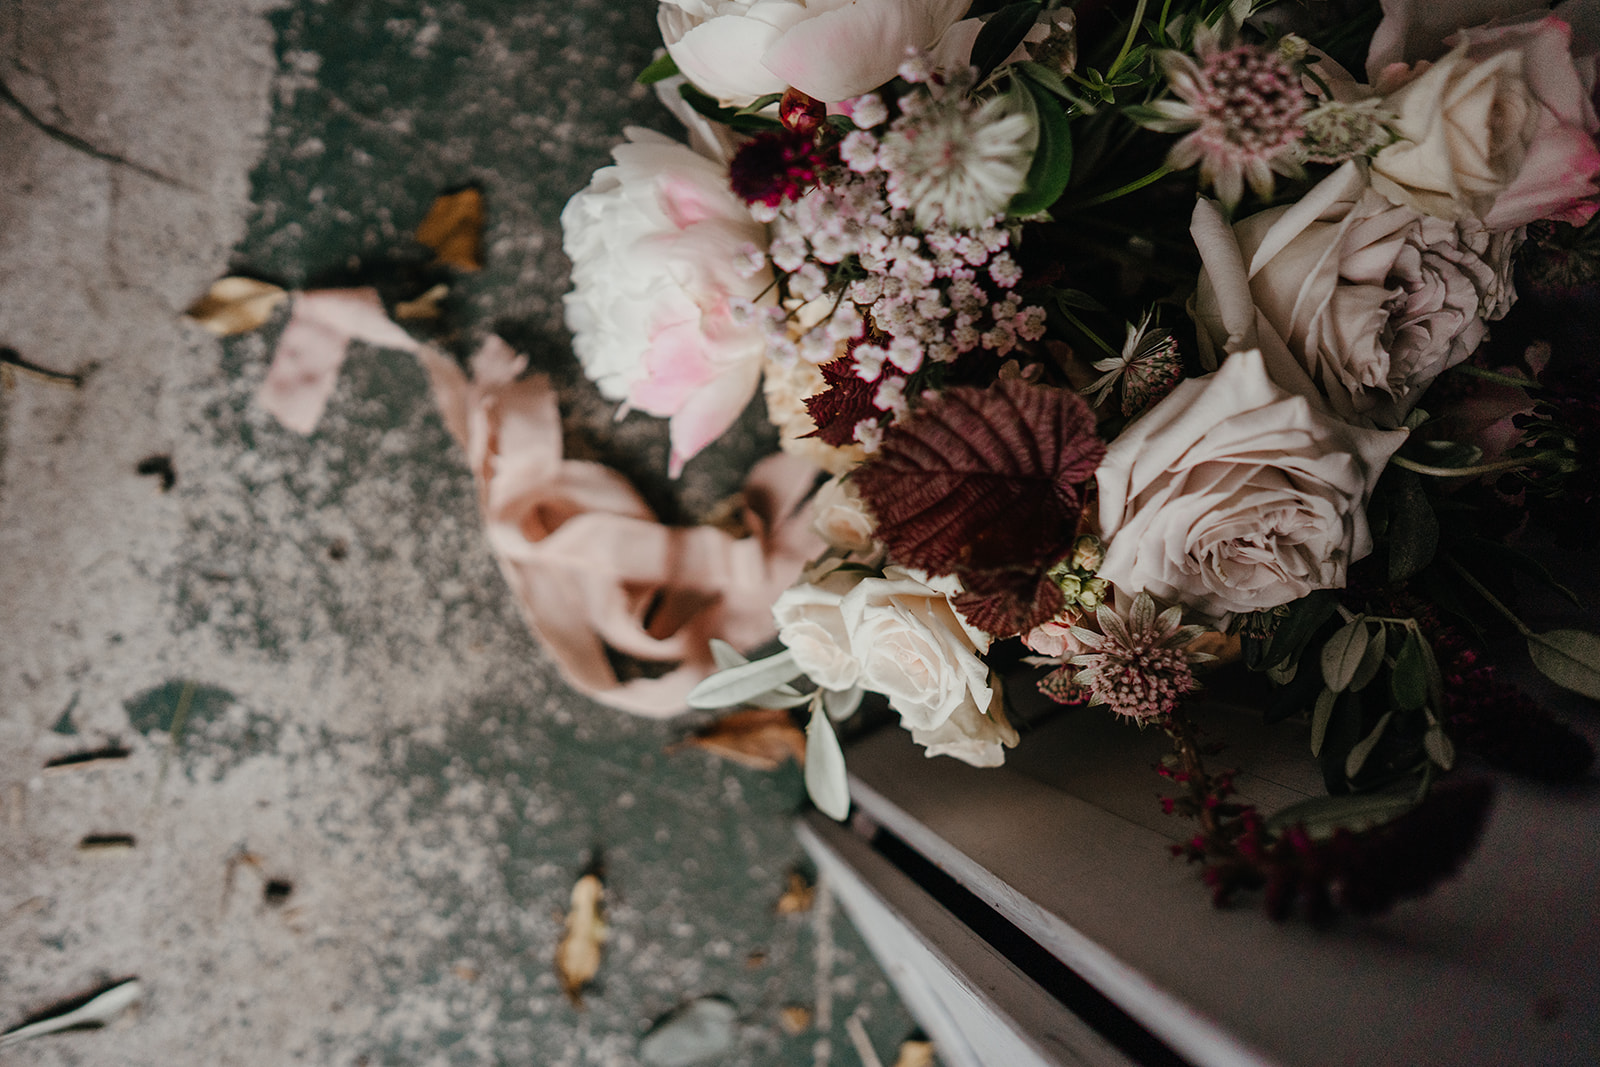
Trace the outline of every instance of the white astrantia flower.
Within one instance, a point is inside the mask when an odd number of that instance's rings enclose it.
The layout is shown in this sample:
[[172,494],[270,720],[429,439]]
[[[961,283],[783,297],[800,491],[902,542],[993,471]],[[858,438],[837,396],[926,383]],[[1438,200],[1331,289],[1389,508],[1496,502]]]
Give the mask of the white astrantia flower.
[[927,229],[941,224],[952,229],[977,229],[1005,212],[1007,205],[1023,187],[1039,139],[1035,119],[1002,96],[979,102],[946,92],[941,100],[928,99],[906,110],[882,139],[878,163],[888,175],[889,203],[910,210],[919,228]]

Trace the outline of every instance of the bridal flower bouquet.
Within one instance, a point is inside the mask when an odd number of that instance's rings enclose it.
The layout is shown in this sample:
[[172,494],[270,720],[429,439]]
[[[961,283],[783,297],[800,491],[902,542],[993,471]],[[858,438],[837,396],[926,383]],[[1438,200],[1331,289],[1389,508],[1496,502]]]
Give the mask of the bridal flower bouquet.
[[[1576,629],[1534,634],[1513,611],[1512,576],[1552,581],[1516,539],[1581,537],[1600,517],[1600,383],[1581,317],[1600,273],[1600,150],[1595,102],[1600,0],[1425,4],[1411,0],[1148,0],[1062,4],[1038,0],[661,0],[664,53],[641,74],[687,127],[685,142],[636,128],[562,216],[574,279],[565,310],[583,368],[608,399],[670,421],[672,474],[726,431],[759,391],[785,450],[825,471],[807,506],[819,549],[765,601],[783,651],[755,662],[717,641],[690,706],[788,708],[808,717],[805,780],[819,809],[843,819],[850,799],[836,727],[876,692],[927,754],[995,767],[1018,742],[1003,690],[1025,685],[1171,735],[1169,811],[1196,820],[1187,846],[1220,901],[1262,886],[1272,915],[1376,912],[1451,873],[1471,849],[1492,798],[1484,783],[1442,780],[1461,754],[1547,779],[1584,775],[1593,751],[1504,677],[1508,627],[1527,640],[1511,653],[1566,688],[1600,699],[1600,637]],[[1207,674],[1235,661],[1272,679],[1269,722],[1302,715],[1330,796],[1272,814],[1240,802],[1228,773],[1206,768],[1190,705]],[[1565,313],[1517,319],[1518,296]]]

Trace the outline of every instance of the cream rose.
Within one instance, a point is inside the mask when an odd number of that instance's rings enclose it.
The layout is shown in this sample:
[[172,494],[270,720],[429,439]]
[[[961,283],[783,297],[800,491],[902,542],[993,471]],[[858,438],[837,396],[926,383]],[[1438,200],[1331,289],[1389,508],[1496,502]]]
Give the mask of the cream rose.
[[773,605],[773,616],[777,626],[779,639],[793,656],[798,667],[822,689],[847,692],[860,684],[861,667],[851,647],[841,608],[843,597],[863,579],[861,570],[834,570],[788,588]]
[[1453,48],[1437,62],[1410,72],[1382,71],[1380,85],[1407,78],[1381,105],[1396,117],[1392,125],[1400,139],[1377,153],[1372,162],[1372,186],[1390,199],[1423,213],[1449,219],[1476,218],[1491,230],[1508,230],[1542,218],[1582,223],[1595,213],[1600,153],[1593,136],[1600,127],[1591,98],[1595,82],[1594,56],[1574,61],[1571,26],[1562,19],[1548,14],[1510,23],[1462,30],[1445,40]]
[[875,521],[854,485],[846,476],[835,476],[819,488],[812,504],[813,528],[830,546],[848,552],[867,554],[875,550]]
[[658,134],[635,128],[626,131],[630,142],[614,149],[615,165],[598,170],[589,186],[572,198],[562,213],[565,249],[573,264],[572,290],[565,298],[566,319],[582,366],[606,397],[671,420],[671,472],[676,476],[685,461],[723,433],[749,402],[761,378],[766,343],[761,327],[738,316],[737,303],[757,299],[771,283],[769,268],[744,277],[734,267],[744,249],[766,246],[765,231],[728,187],[726,167]]
[[657,19],[669,54],[692,84],[729,106],[745,106],[764,94],[780,93],[791,86],[820,101],[839,102],[874,90],[894,77],[909,48],[930,49],[965,12],[972,0],[662,0]]
[[987,636],[970,628],[951,604],[949,589],[902,568],[889,567],[882,578],[865,578],[842,599],[841,612],[851,652],[861,667],[860,685],[885,695],[908,729],[933,731],[939,728],[967,701],[979,711],[988,711],[994,693],[987,684],[988,669],[977,654],[987,647]]
[[1100,573],[1128,595],[1143,591],[1162,601],[1179,602],[1213,619],[1283,605],[1317,589],[1343,587],[1348,565],[1371,551],[1372,541],[1364,509],[1386,461],[1406,438],[1406,432],[1367,430],[1342,422],[1305,397],[1293,395],[1274,384],[1258,351],[1231,354],[1217,373],[1187,381],[1123,431],[1110,446],[1097,474],[1102,534],[1110,543]]
[[992,700],[987,714],[980,712],[974,702],[968,698],[941,725],[931,730],[911,729],[913,741],[925,747],[926,757],[950,756],[976,767],[995,767],[1004,764],[1004,749],[1017,746],[1019,735],[1004,717],[1001,699]]
[[1284,369],[1285,349],[1342,418],[1391,428],[1401,425],[1417,400],[1439,374],[1469,357],[1486,336],[1488,321],[1503,316],[1511,305],[1510,258],[1518,240],[1510,233],[1492,234],[1473,219],[1451,222],[1393,204],[1368,186],[1363,164],[1351,160],[1295,203],[1258,213],[1228,227],[1208,202],[1197,207],[1193,234],[1204,264],[1194,309],[1205,357],[1215,367],[1215,350],[1260,347],[1266,352],[1275,380],[1292,391],[1302,391],[1301,376]]

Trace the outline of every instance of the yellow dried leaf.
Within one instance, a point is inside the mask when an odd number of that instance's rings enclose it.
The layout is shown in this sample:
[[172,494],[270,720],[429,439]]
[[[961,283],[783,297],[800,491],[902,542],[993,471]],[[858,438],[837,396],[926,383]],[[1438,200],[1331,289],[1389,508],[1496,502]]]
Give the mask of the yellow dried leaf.
[[571,891],[570,906],[566,919],[566,932],[557,949],[555,966],[563,990],[576,1006],[582,1007],[581,992],[593,979],[598,971],[601,959],[601,946],[607,934],[600,912],[604,890],[598,875],[588,874],[579,879]]
[[812,1019],[812,1013],[810,1009],[804,1006],[791,1004],[784,1006],[780,1009],[780,1024],[784,1032],[792,1036],[802,1033],[809,1027]]
[[469,187],[458,192],[442,195],[436,199],[415,234],[417,240],[434,251],[438,262],[467,271],[481,270],[481,237],[484,219],[483,198],[479,189]]
[[284,289],[270,283],[245,277],[229,276],[217,280],[202,298],[184,313],[209,331],[219,336],[230,336],[255,330],[267,322],[275,310],[289,296]]
[[934,1067],[934,1046],[931,1042],[915,1040],[908,1040],[902,1043],[894,1067]]
[[733,713],[721,718],[682,743],[757,770],[772,771],[788,759],[803,762],[805,750],[805,734],[793,723],[786,709],[752,709]]
[[815,889],[799,871],[791,871],[788,876],[787,889],[779,899],[775,909],[778,915],[802,914],[811,910],[814,901]]
[[441,283],[432,287],[413,300],[398,302],[395,306],[395,318],[402,321],[438,319],[441,315],[440,302],[448,295],[449,287]]

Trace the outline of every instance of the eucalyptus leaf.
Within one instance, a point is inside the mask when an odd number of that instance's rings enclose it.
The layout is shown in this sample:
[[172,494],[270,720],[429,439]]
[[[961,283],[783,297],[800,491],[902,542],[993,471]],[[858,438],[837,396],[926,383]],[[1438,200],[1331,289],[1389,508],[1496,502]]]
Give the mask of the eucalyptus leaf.
[[1439,522],[1420,477],[1412,471],[1394,468],[1387,474],[1395,481],[1390,500],[1392,512],[1388,532],[1390,581],[1399,582],[1414,576],[1430,563],[1437,551],[1439,540]]
[[1329,722],[1338,699],[1338,693],[1331,689],[1324,687],[1317,698],[1313,710],[1311,725],[1310,750],[1313,756],[1320,755]]
[[1334,633],[1323,647],[1321,655],[1321,666],[1325,684],[1337,693],[1349,688],[1364,659],[1371,635],[1364,618],[1359,616]]
[[1017,79],[1022,88],[1022,94],[1030,98],[1039,133],[1038,143],[1022,190],[1014,196],[1007,210],[1013,216],[1026,216],[1047,210],[1061,197],[1071,177],[1073,161],[1071,126],[1058,98],[1025,76]]
[[691,690],[686,700],[689,707],[699,709],[716,709],[746,702],[798,677],[801,673],[790,652],[785,650],[771,657],[722,670],[704,679]]
[[728,642],[718,638],[711,638],[708,643],[714,661],[719,670],[724,670],[749,663],[751,661]]
[[1423,640],[1417,631],[1410,630],[1396,657],[1390,680],[1391,691],[1396,707],[1401,710],[1412,711],[1422,707],[1427,703],[1430,688]]
[[1541,634],[1530,634],[1528,638],[1529,651],[1535,666],[1548,678],[1563,687],[1596,700],[1600,700],[1600,635],[1576,630],[1557,630]]
[[1302,825],[1310,836],[1316,839],[1326,839],[1342,828],[1357,833],[1391,821],[1411,809],[1415,803],[1414,791],[1407,790],[1400,792],[1369,793],[1330,797],[1314,797],[1296,803],[1273,814],[1265,823],[1269,831],[1279,833],[1295,825]]
[[849,813],[850,799],[844,756],[831,720],[822,706],[822,699],[814,700],[812,714],[806,730],[806,753],[804,778],[808,794],[820,812],[838,821],[843,821]]
[[644,68],[636,78],[637,85],[650,85],[676,75],[680,73],[675,61],[670,54],[664,53]]
[[1027,2],[1013,3],[1001,9],[984,23],[973,44],[970,56],[970,64],[977,68],[977,80],[979,84],[1013,53],[1035,23],[1043,6],[1037,0]]
[[1347,756],[1344,769],[1347,778],[1353,778],[1358,774],[1385,731],[1394,713],[1390,710],[1382,715],[1370,733],[1353,747]]
[[1277,685],[1282,686],[1290,684],[1298,674],[1298,664],[1295,660],[1267,668],[1265,672],[1270,681]]
[[1289,612],[1274,633],[1263,662],[1269,666],[1297,657],[1306,644],[1337,610],[1338,596],[1330,590],[1317,590],[1289,605]]
[[1387,626],[1381,622],[1374,622],[1377,631],[1369,642],[1360,664],[1352,678],[1349,687],[1353,691],[1362,690],[1373,681],[1384,662],[1388,640]]
[[856,686],[849,690],[841,691],[821,689],[824,706],[830,719],[836,722],[841,722],[850,717],[859,708],[865,692],[862,687]]

